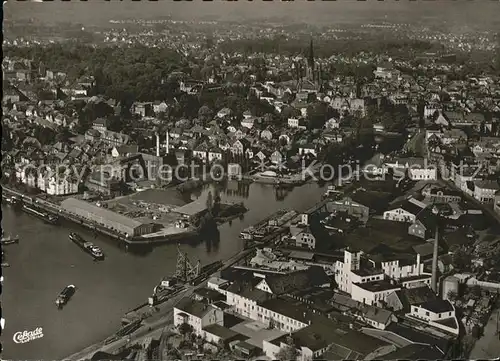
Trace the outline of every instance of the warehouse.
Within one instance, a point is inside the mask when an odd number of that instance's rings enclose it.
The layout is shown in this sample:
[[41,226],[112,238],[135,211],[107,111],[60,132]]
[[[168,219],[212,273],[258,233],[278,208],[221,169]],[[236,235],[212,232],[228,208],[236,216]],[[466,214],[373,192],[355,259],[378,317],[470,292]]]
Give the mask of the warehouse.
[[99,225],[104,226],[110,230],[121,233],[128,237],[133,237],[151,233],[153,232],[154,224],[150,223],[143,223],[139,221],[100,207],[94,205],[90,203],[74,198],[68,198],[61,203],[62,208],[66,211],[82,218],[87,221],[95,222]]
[[201,216],[205,213],[207,212],[207,206],[202,202],[198,200],[197,200],[177,208],[173,211],[182,215],[186,218],[192,221],[193,220]]

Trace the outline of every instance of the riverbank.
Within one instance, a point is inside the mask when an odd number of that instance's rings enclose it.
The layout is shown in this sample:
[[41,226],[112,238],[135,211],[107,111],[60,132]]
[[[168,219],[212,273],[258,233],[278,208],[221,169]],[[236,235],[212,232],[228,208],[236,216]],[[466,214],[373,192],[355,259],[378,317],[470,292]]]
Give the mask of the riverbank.
[[193,228],[181,229],[177,229],[173,227],[166,228],[156,234],[152,234],[144,236],[130,237],[126,237],[122,234],[116,232],[101,224],[97,224],[89,220],[67,211],[58,204],[31,195],[25,194],[7,187],[3,186],[2,191],[10,195],[15,195],[25,202],[31,203],[44,211],[84,227],[96,233],[104,235],[117,241],[119,245],[130,246],[151,245],[178,242],[187,238],[191,238],[198,235],[198,230]]
[[[266,235],[258,245],[254,245],[247,249],[243,249],[234,255],[222,261],[218,267],[209,274],[203,276],[203,279],[195,285],[186,284],[184,287],[176,291],[166,300],[151,307],[146,303],[137,306],[133,309],[127,312],[121,321],[127,323],[137,319],[142,320],[141,326],[135,331],[132,334],[117,338],[115,334],[64,359],[73,360],[90,359],[97,351],[112,353],[120,351],[126,346],[133,342],[136,343],[141,339],[149,335],[158,333],[160,329],[172,324],[173,307],[184,297],[189,297],[198,289],[205,286],[205,281],[222,270],[232,266],[245,259],[254,251],[256,247],[268,246],[272,243],[280,240],[284,225],[281,225],[278,229]],[[113,342],[107,342],[108,339],[113,339]]]
[[[2,306],[9,318],[4,330],[3,355],[5,359],[61,359],[89,345],[104,339],[120,328],[123,315],[129,310],[146,301],[152,290],[162,278],[175,272],[177,249],[177,244],[165,244],[158,247],[145,247],[144,252],[126,252],[114,241],[77,226],[72,222],[56,227],[45,224],[39,220],[5,205],[3,209],[3,228],[8,233],[19,235],[21,242],[10,250],[7,258],[12,267],[3,269],[9,290],[3,297]],[[188,254],[191,260],[200,260],[202,265],[225,259],[239,253],[246,243],[238,236],[243,229],[258,222],[281,209],[295,209],[300,212],[308,208],[320,200],[325,188],[313,182],[290,190],[287,197],[276,198],[274,187],[253,183],[246,186],[244,192],[233,192],[231,183],[220,191],[221,202],[229,204],[243,202],[248,210],[242,219],[236,218],[231,222],[220,225],[217,237],[198,237],[180,245],[181,249]],[[92,262],[87,255],[67,240],[70,231],[77,232],[103,249],[107,260],[99,263]],[[44,338],[28,344],[18,345],[11,340],[15,332],[43,326]],[[77,293],[62,313],[54,307],[54,298],[66,284],[75,284],[78,288]],[[195,192],[194,196],[204,203],[211,186]],[[103,309],[108,311],[98,313],[99,317],[87,317]],[[226,266],[236,259],[225,262]]]

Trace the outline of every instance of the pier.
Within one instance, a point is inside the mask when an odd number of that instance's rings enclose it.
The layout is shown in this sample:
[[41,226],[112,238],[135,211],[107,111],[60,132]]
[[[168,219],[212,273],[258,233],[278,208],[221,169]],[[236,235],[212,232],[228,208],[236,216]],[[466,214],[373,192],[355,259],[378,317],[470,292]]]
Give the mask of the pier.
[[25,204],[32,204],[41,209],[49,213],[77,224],[97,233],[102,234],[117,241],[121,244],[127,247],[132,246],[149,245],[176,242],[198,235],[198,229],[188,229],[178,232],[158,232],[155,234],[133,237],[127,237],[123,234],[117,232],[101,224],[98,224],[67,211],[59,205],[34,196],[28,196],[24,194],[6,187],[2,187],[2,190],[8,194],[18,196]]

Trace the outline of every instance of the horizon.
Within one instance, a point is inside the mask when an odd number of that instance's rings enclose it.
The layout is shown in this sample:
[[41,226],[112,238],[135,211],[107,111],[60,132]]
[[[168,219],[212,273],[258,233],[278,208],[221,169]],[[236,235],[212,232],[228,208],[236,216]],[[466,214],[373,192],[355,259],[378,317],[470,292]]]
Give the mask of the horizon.
[[188,20],[202,20],[207,17],[217,21],[254,20],[268,20],[272,18],[294,22],[322,25],[334,22],[341,23],[355,23],[359,21],[379,20],[387,17],[388,21],[414,22],[434,20],[438,24],[452,21],[467,26],[483,26],[490,27],[494,30],[499,22],[496,11],[500,6],[499,2],[487,1],[463,2],[439,0],[393,2],[340,0],[325,2],[294,1],[290,2],[240,1],[236,2],[219,1],[207,2],[203,1],[181,2],[174,2],[170,0],[161,0],[157,2],[107,2],[99,0],[91,0],[86,2],[5,2],[4,7],[4,21],[11,21],[32,19],[43,24],[52,24],[70,22],[89,26],[106,24],[111,20],[140,19],[153,19],[168,16]]

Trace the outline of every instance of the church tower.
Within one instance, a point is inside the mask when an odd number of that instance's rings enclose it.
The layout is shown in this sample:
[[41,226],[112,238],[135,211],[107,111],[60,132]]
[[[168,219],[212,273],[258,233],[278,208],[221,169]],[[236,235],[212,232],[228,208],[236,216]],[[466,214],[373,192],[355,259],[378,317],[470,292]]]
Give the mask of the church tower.
[[307,69],[306,76],[308,81],[314,82],[315,80],[315,61],[314,57],[313,40],[311,39],[308,53],[307,58]]

